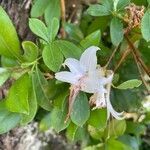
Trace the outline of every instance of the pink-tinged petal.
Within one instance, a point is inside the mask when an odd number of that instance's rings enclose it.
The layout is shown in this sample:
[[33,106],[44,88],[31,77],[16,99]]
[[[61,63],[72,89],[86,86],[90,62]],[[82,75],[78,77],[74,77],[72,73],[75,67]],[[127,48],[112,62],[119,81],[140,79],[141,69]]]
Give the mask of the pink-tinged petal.
[[87,48],[81,56],[80,61],[80,65],[85,72],[90,72],[96,69],[97,63],[97,59],[96,54],[97,50],[101,49],[100,48],[95,46],[90,46],[92,47]]
[[71,83],[72,84],[76,84],[78,81],[78,77],[76,77],[73,73],[66,71],[61,71],[63,72],[59,72],[55,74],[55,78],[58,80],[59,80],[63,82]]
[[77,74],[82,74],[83,72],[80,66],[80,64],[78,60],[73,58],[67,58],[63,64],[63,65],[68,67],[72,73]]

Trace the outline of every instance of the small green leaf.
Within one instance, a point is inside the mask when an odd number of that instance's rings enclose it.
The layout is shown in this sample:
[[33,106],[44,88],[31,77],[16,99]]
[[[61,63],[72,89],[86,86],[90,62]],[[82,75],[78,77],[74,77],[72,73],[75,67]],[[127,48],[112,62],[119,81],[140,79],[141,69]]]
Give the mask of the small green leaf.
[[53,18],[54,18],[60,19],[61,10],[60,5],[61,7],[60,0],[50,0],[49,3],[49,4],[45,11],[44,16],[45,20],[47,25],[50,25]]
[[48,27],[49,40],[50,42],[54,41],[55,38],[58,32],[59,28],[59,20],[57,18],[53,18],[51,22]]
[[60,71],[58,70],[60,69],[63,62],[63,56],[61,52],[59,47],[58,46],[58,45],[53,42],[53,43],[50,44],[46,46],[45,47],[43,51],[42,55],[44,62],[48,68],[54,72]]
[[46,92],[48,88],[48,83],[46,79],[44,77],[40,70],[36,67],[36,69],[35,73],[32,74],[32,77],[33,89],[36,95],[37,101],[40,106],[46,110],[49,110],[47,111],[51,110],[51,102]]
[[112,43],[116,46],[120,45],[119,44],[123,39],[123,25],[121,21],[117,18],[113,18],[111,21],[110,28],[110,34]]
[[22,41],[22,46],[24,50],[24,54],[23,57],[26,61],[31,62],[32,62],[37,59],[38,55],[38,49],[37,44],[36,46],[33,42],[29,41],[24,41],[23,43]]
[[88,124],[96,128],[97,129],[101,130],[105,128],[107,124],[107,113],[106,109],[98,109],[91,111],[90,117],[88,121]]
[[49,5],[50,1],[48,0],[36,0],[32,7],[31,8],[31,17],[39,17],[43,15],[44,13],[44,12]]
[[49,129],[52,125],[51,124],[51,120],[50,119],[51,117],[51,113],[49,113],[45,115],[44,118],[43,117],[40,123],[39,127],[41,131],[45,131]]
[[109,137],[118,137],[124,134],[124,133],[126,129],[126,121],[124,120],[119,120],[113,119],[108,125],[108,126],[105,131],[105,134],[103,135],[108,136],[109,134]]
[[8,71],[8,70],[4,68],[0,68],[0,85],[1,87],[10,76],[10,71]]
[[115,88],[120,89],[132,89],[136,87],[139,87],[142,83],[142,81],[141,80],[134,79],[130,80],[129,80],[125,82],[124,82]]
[[69,23],[66,23],[64,27],[65,27],[65,31],[66,31],[69,37],[69,39],[74,40],[72,41],[80,42],[83,38],[83,34],[79,26]]
[[132,150],[132,148],[127,145],[126,145],[123,143],[117,140],[113,139],[109,139],[107,142],[105,147],[107,148],[105,149],[112,150]]
[[27,115],[23,114],[22,117],[20,124],[23,125],[25,125],[31,122],[34,118],[36,114],[37,110],[38,106],[37,108],[37,103],[35,91],[34,92],[33,85],[30,89],[29,96],[28,100],[29,98],[29,114]]
[[1,56],[1,63],[2,67],[14,67],[19,65],[18,61],[15,59],[10,58],[3,56]]
[[10,19],[2,7],[0,7],[0,55],[3,55],[7,57],[14,58],[20,60],[20,57],[21,53],[19,40],[15,29]]
[[117,8],[118,12],[119,10],[123,10],[126,6],[130,4],[130,0],[119,0],[117,4]]
[[147,10],[142,19],[141,25],[141,29],[143,37],[147,42],[150,41],[150,9],[148,10]]
[[67,115],[67,111],[68,111],[66,106],[67,106],[66,100],[64,100],[63,103],[63,105],[61,109],[60,108],[56,108],[56,107],[52,110],[51,115],[51,119],[50,117],[52,128],[53,128],[58,132],[62,131],[63,130],[69,126],[70,121],[69,119],[66,123],[65,120]]
[[88,9],[87,11],[89,15],[90,14],[92,16],[106,16],[111,14],[111,11],[107,9],[108,8],[103,5],[95,4],[93,5],[91,5]]
[[20,120],[20,114],[16,113],[8,112],[10,111],[6,110],[5,105],[2,105],[5,103],[1,102],[0,103],[0,123],[1,121],[0,126],[0,134],[3,134],[7,132],[13,128],[16,127]]
[[82,51],[79,47],[72,43],[68,41],[62,40],[59,40],[55,41],[55,42],[66,59],[67,58],[74,58],[79,59],[82,53]]
[[17,81],[15,81],[9,91],[8,95],[6,99],[6,105],[9,111],[10,110],[12,112],[16,112],[20,113],[27,114],[29,113],[29,109],[28,96],[29,84],[30,82],[28,74],[24,74],[24,75],[20,77]]
[[47,28],[44,23],[40,20],[38,19],[32,18],[30,19],[29,20],[29,26],[32,32],[43,39],[48,42],[49,40],[48,36],[48,32]]
[[76,98],[74,102],[71,114],[71,118],[72,122],[79,126],[83,126],[90,116],[90,109],[87,97],[85,93],[81,92],[80,92]]
[[90,34],[81,41],[80,43],[82,47],[87,48],[90,46],[95,45],[93,46],[98,46],[101,38],[101,34],[100,30],[98,30]]

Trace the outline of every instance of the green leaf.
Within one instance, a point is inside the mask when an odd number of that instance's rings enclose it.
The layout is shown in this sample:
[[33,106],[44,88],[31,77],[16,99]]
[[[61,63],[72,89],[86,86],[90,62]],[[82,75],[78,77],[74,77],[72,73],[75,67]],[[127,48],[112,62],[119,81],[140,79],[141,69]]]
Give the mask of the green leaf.
[[107,113],[106,109],[98,109],[91,111],[90,117],[88,121],[88,124],[96,128],[97,129],[101,130],[105,128],[107,124]]
[[111,14],[111,10],[107,9],[108,8],[104,6],[106,5],[93,4],[95,5],[92,5],[88,8],[87,13],[91,15],[92,16],[106,16]]
[[56,43],[58,47],[59,46],[60,51],[61,51],[65,58],[74,58],[79,59],[82,53],[82,51],[79,47],[72,43],[68,41],[62,40],[58,40],[53,43]]
[[87,97],[85,93],[81,92],[80,92],[76,98],[74,102],[71,114],[71,118],[72,122],[79,126],[83,126],[90,116],[90,109]]
[[24,74],[24,75],[20,77],[17,81],[15,81],[9,91],[8,95],[6,99],[6,105],[9,111],[10,110],[12,112],[16,112],[25,114],[29,114],[29,109],[28,96],[30,80],[28,74]]
[[111,21],[110,28],[110,34],[112,43],[116,46],[120,45],[119,44],[123,39],[123,25],[121,21],[117,18],[113,18]]
[[109,139],[111,140],[108,140],[105,147],[107,148],[105,149],[112,150],[132,150],[130,147],[119,141],[113,139]]
[[49,113],[45,115],[43,119],[42,117],[42,121],[41,119],[39,127],[41,131],[45,131],[49,129],[52,125],[51,124],[51,119],[50,121],[51,115],[51,113]]
[[50,2],[49,0],[36,0],[32,7],[31,8],[31,17],[39,17],[43,15]]
[[20,114],[16,113],[8,112],[10,111],[6,110],[5,105],[2,105],[5,103],[1,102],[0,103],[0,123],[1,121],[0,126],[0,134],[3,134],[7,132],[13,128],[16,127],[20,120]]
[[44,47],[44,49],[42,55],[44,62],[48,68],[54,72],[60,71],[58,70],[60,69],[63,62],[63,56],[58,45],[53,42],[53,43],[50,44]]
[[10,19],[6,13],[3,9],[4,8],[0,7],[0,55],[3,55],[7,57],[14,58],[20,60],[21,51],[20,50],[20,45],[18,37],[15,29]]
[[83,150],[104,150],[105,148],[103,143],[100,143],[100,144],[89,146],[84,148]]
[[66,23],[65,26],[65,30],[68,34],[69,38],[70,39],[76,42],[80,42],[83,38],[83,34],[80,28],[76,25],[70,23]]
[[52,128],[53,128],[58,132],[62,131],[63,130],[69,126],[70,121],[69,119],[66,123],[65,120],[67,115],[67,111],[68,111],[66,106],[67,106],[66,100],[64,100],[63,103],[63,105],[61,109],[60,108],[56,108],[56,107],[52,110],[51,115],[51,119],[50,117],[51,123]]
[[82,47],[87,48],[90,46],[95,45],[93,46],[98,46],[101,38],[101,34],[100,30],[98,30],[94,32],[89,35],[83,39],[80,43]]
[[117,120],[113,119],[108,125],[108,126],[105,131],[105,134],[103,135],[108,136],[109,134],[109,137],[115,137],[115,138],[120,136],[123,135],[126,129],[126,121],[124,120]]
[[49,111],[50,109],[51,111],[51,102],[47,94],[48,84],[47,80],[46,80],[40,70],[36,67],[36,69],[35,73],[32,74],[33,89],[36,95],[37,101],[40,106],[44,109]]
[[8,70],[4,68],[0,68],[0,85],[1,87],[10,76],[10,71],[8,71]]
[[130,4],[130,0],[119,0],[117,6],[117,10],[120,11],[118,10],[123,10],[126,6]]
[[150,9],[148,10],[147,10],[142,19],[141,26],[141,30],[143,37],[147,42],[150,41]]
[[23,57],[26,61],[31,62],[32,62],[37,59],[38,55],[38,49],[37,44],[36,46],[33,42],[29,41],[24,41],[23,43],[22,41],[22,46],[24,50],[24,54]]
[[141,80],[134,79],[130,80],[129,80],[125,82],[124,82],[115,88],[120,89],[132,89],[136,87],[139,87],[142,83],[142,81]]
[[33,89],[33,85],[31,85],[32,87],[30,88],[29,99],[28,97],[29,101],[29,114],[28,115],[24,115],[23,113],[22,118],[20,124],[23,125],[25,125],[31,122],[34,118],[36,114],[38,106],[37,105],[36,95],[34,89]]
[[49,41],[48,34],[48,30],[44,23],[40,20],[38,19],[33,18],[29,19],[29,26],[32,32],[41,38],[48,42]]
[[45,11],[44,16],[45,20],[47,24],[47,25],[51,24],[52,19],[55,18],[60,19],[61,10],[60,5],[61,7],[60,0],[50,0],[49,3],[49,4]]
[[10,58],[3,56],[1,56],[1,66],[4,67],[12,67],[20,65],[19,64],[17,60],[15,59]]
[[57,18],[53,18],[51,22],[48,27],[49,40],[50,42],[54,41],[55,38],[58,32],[59,28],[59,20]]

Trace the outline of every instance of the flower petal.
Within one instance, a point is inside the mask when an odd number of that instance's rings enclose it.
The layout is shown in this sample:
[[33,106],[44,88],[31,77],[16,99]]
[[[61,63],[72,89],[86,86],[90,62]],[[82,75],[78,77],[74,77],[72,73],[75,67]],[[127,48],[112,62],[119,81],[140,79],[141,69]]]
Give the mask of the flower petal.
[[87,48],[81,56],[80,61],[80,65],[86,73],[87,70],[89,72],[95,70],[97,65],[97,59],[96,54],[97,50],[101,49],[100,48],[95,46],[90,46],[92,47]]
[[65,65],[69,68],[72,73],[77,74],[82,74],[83,72],[80,66],[80,64],[78,60],[73,58],[67,58],[63,64],[64,65]]
[[76,77],[73,73],[66,71],[61,71],[63,72],[59,72],[55,74],[55,78],[58,80],[69,83],[74,84],[76,84],[78,81],[78,77]]

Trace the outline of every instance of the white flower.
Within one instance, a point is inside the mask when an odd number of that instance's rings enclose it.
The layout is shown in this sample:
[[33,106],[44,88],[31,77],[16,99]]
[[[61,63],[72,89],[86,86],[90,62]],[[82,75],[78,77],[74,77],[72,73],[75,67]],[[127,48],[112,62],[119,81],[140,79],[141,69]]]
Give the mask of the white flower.
[[99,69],[97,69],[97,60],[96,53],[98,49],[99,51],[99,47],[94,46],[90,46],[92,47],[87,48],[81,56],[80,60],[77,60],[73,58],[67,58],[64,63],[63,65],[68,67],[70,69],[70,73],[69,71],[65,71],[59,72],[55,74],[55,78],[58,80],[69,83],[71,84],[69,102],[69,115],[72,108],[73,103],[79,91],[83,91],[89,93],[93,93],[98,92],[100,88],[105,91],[105,90],[102,85],[103,81],[104,83],[106,79],[105,78],[101,78],[101,82],[99,82],[100,77],[99,73]]
[[124,112],[119,113],[114,110],[110,101],[110,95],[111,85],[113,77],[113,72],[109,70],[107,70],[107,73],[109,73],[109,77],[108,75],[107,80],[105,83],[106,84],[105,87],[106,91],[101,92],[103,91],[101,90],[97,93],[94,94],[91,100],[95,103],[96,107],[94,109],[98,108],[102,108],[106,107],[107,109],[107,119],[109,119],[110,115],[110,114],[115,118],[119,120],[124,119],[124,117],[122,117],[123,113]]

